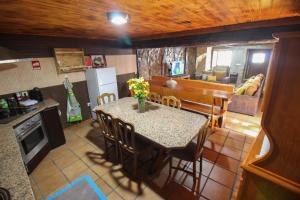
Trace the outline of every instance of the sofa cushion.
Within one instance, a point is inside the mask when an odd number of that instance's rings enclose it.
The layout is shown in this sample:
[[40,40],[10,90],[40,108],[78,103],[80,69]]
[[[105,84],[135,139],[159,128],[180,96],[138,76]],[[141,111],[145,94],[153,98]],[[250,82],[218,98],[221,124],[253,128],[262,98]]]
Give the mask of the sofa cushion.
[[219,81],[224,79],[226,75],[226,71],[215,71],[214,70],[213,75],[216,76],[216,80]]
[[245,90],[245,87],[243,86],[239,87],[235,92],[235,94],[240,95],[244,94]]
[[253,83],[250,83],[245,86],[245,90],[244,94],[246,95],[253,96],[257,90],[258,88],[257,84],[255,82],[251,82]]
[[214,76],[208,75],[207,78],[208,81],[216,81],[216,79],[217,81],[216,76]]

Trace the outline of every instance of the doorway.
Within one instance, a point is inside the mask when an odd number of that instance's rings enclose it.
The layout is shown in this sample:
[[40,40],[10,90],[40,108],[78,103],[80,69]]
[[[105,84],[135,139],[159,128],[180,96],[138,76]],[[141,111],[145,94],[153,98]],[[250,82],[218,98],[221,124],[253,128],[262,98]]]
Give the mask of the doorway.
[[266,77],[270,59],[272,49],[249,49],[247,52],[246,66],[244,75],[244,79],[247,79],[251,77],[261,73],[262,74]]

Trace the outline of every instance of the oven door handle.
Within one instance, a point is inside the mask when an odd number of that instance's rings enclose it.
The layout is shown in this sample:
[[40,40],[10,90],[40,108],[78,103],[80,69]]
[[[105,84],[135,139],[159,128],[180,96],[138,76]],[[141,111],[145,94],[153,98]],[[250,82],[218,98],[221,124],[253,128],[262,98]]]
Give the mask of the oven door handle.
[[42,124],[40,123],[39,122],[36,126],[31,129],[28,130],[30,131],[27,131],[19,136],[18,135],[18,140],[21,141],[29,135],[34,131],[40,127],[42,128]]

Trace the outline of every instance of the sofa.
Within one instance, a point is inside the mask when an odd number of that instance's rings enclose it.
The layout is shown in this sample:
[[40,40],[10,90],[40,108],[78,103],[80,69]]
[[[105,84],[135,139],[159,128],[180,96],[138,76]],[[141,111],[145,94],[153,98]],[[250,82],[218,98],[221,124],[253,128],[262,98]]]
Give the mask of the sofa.
[[211,82],[226,83],[230,83],[230,78],[229,74],[230,72],[230,68],[227,66],[215,66],[212,71],[203,71],[202,74],[202,80],[213,81]]
[[[262,77],[261,80],[260,84],[256,90],[253,95],[249,95],[242,93],[243,94],[239,94],[239,89],[236,90],[234,95],[232,96],[231,103],[229,103],[228,107],[228,111],[244,114],[248,115],[255,116],[258,110],[259,103],[261,95],[262,95],[264,83],[264,77]],[[239,88],[246,87],[244,86],[243,86]],[[248,83],[246,82],[244,85],[245,85]]]

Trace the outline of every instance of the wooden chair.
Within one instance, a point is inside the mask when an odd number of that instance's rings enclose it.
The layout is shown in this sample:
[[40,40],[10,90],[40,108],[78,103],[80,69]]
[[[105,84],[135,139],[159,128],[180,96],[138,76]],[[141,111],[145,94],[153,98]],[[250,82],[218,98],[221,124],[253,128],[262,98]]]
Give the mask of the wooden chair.
[[[170,177],[172,173],[172,169],[180,170],[192,175],[193,177],[194,187],[195,189],[197,176],[196,173],[196,164],[198,159],[200,159],[200,166],[199,179],[201,176],[202,168],[202,164],[203,150],[204,142],[206,141],[208,133],[208,127],[209,123],[209,119],[204,126],[199,132],[197,137],[197,141],[196,143],[192,142],[186,147],[183,149],[174,149],[169,152],[170,157],[169,164],[170,168],[169,169],[169,175]],[[183,166],[185,167],[180,167],[181,162],[182,160],[193,163],[193,170],[192,172],[186,169],[185,169],[187,165]],[[179,160],[177,167],[173,166],[172,165],[172,161],[173,157],[178,158]]]
[[118,143],[120,151],[120,160],[123,168],[124,166],[124,154],[130,155],[133,156],[133,176],[136,177],[138,161],[139,156],[143,153],[148,150],[147,146],[149,146],[143,142],[144,141],[137,140],[135,130],[133,125],[129,123],[125,122],[118,118],[114,120],[114,124],[118,140]]
[[[104,137],[105,149],[105,156],[107,160],[109,155],[109,153],[108,152],[110,147],[113,148],[115,148],[115,151],[117,159],[118,159],[118,144],[116,135],[114,129],[113,122],[113,118],[111,115],[104,112],[100,110],[97,110],[96,113],[99,118],[102,125],[102,132]],[[110,144],[111,146],[108,145]]]
[[175,97],[173,96],[163,96],[161,102],[164,105],[170,106],[176,108],[180,109],[181,107],[181,101]]
[[150,92],[149,97],[147,99],[152,102],[159,103],[161,103],[161,97],[158,93],[152,92]]
[[[116,97],[114,93],[103,93],[103,94],[97,97],[97,101],[98,105],[102,105],[101,104],[102,101],[102,104],[111,103],[109,102],[116,101]],[[107,98],[107,101],[104,99]]]

